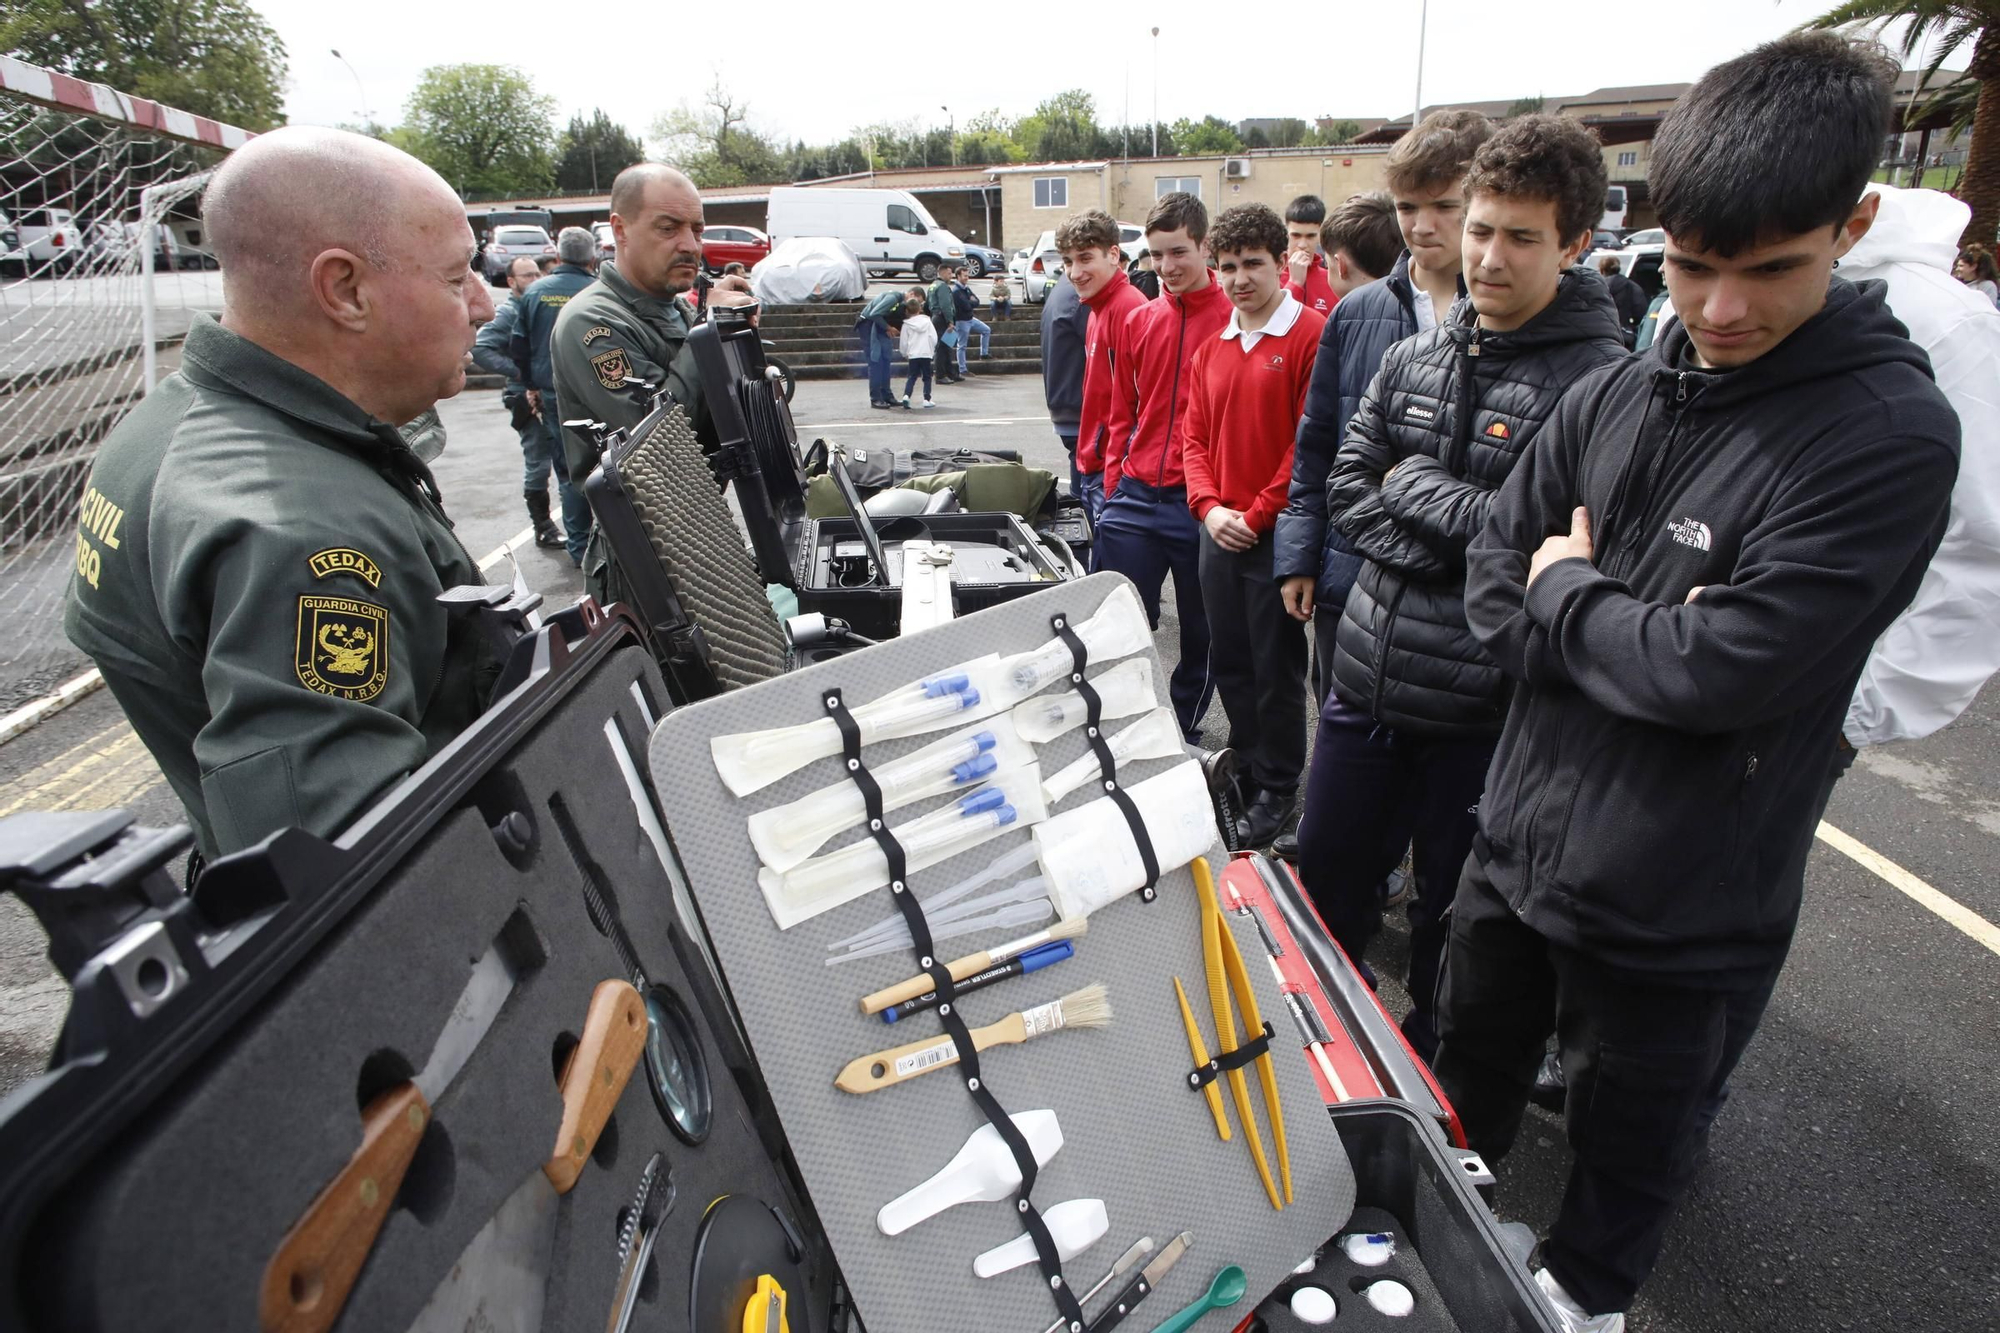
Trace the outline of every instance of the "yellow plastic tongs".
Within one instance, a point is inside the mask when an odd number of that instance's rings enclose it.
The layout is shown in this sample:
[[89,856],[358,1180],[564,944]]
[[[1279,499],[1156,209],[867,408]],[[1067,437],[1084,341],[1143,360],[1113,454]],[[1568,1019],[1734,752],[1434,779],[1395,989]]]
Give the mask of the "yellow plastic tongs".
[[[1264,1027],[1248,971],[1232,930],[1223,917],[1207,861],[1198,856],[1190,865],[1200,899],[1204,959],[1220,1054],[1226,1055],[1263,1033]],[[1256,1125],[1244,1072],[1240,1067],[1227,1074],[1244,1133],[1264,1187],[1274,1209],[1280,1209],[1293,1199],[1292,1175],[1275,1070],[1268,1047],[1254,1060],[1270,1120],[1283,1186],[1282,1204]],[[1230,1002],[1232,991],[1247,1028],[1239,1038],[1236,1013]]]

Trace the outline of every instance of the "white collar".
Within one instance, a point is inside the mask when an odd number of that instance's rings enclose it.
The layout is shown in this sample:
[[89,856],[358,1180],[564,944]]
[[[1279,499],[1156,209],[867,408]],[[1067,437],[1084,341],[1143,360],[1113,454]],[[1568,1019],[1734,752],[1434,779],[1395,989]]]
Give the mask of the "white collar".
[[1289,291],[1281,289],[1281,299],[1277,309],[1260,329],[1247,331],[1242,328],[1240,321],[1241,311],[1232,305],[1231,318],[1220,336],[1227,341],[1248,335],[1251,343],[1265,336],[1285,336],[1296,322],[1304,307]]

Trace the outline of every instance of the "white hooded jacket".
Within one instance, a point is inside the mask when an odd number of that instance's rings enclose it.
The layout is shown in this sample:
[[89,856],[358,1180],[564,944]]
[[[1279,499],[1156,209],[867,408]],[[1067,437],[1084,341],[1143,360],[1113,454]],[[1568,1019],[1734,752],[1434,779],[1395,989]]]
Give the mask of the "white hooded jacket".
[[1930,357],[1937,384],[1957,412],[1962,427],[1961,466],[1952,493],[1948,528],[1911,604],[1879,638],[1865,666],[1842,730],[1854,747],[1925,737],[1956,719],[2000,665],[2000,309],[1950,275],[1960,235],[1971,213],[1967,205],[1940,192],[1872,185],[1882,200],[1874,225],[1836,268],[1849,281],[1885,281],[1888,307]]

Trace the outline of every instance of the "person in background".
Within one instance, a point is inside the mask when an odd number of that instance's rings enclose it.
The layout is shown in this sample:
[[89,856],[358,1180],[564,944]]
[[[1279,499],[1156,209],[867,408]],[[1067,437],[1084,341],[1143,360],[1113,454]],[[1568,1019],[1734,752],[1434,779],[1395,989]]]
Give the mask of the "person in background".
[[[557,395],[552,348],[557,319],[572,298],[591,285],[597,264],[595,238],[586,228],[564,227],[557,238],[559,264],[551,274],[536,281],[519,297],[520,311],[510,335],[509,354],[520,369],[520,380],[526,385],[528,402],[544,432],[551,466],[566,472],[560,424],[563,414]],[[572,476],[568,485],[558,487],[563,513],[564,543],[572,563],[581,566],[593,519],[579,484]],[[529,486],[530,504],[538,486]]]
[[1352,418],[1327,482],[1331,520],[1365,558],[1335,633],[1331,695],[1321,711],[1299,836],[1299,876],[1339,944],[1359,961],[1381,926],[1378,887],[1411,846],[1416,899],[1408,904],[1410,1012],[1402,1028],[1416,1054],[1429,1061],[1437,1051],[1435,996],[1447,932],[1445,920],[1475,833],[1488,768],[1505,714],[1508,683],[1472,633],[1465,614],[1465,554],[1512,470],[1553,418],[1559,397],[1586,374],[1624,355],[1618,314],[1596,273],[1573,267],[1602,209],[1606,177],[1598,141],[1571,118],[1534,114],[1511,118],[1478,149],[1465,180],[1464,276],[1470,292],[1439,327],[1393,345]]
[[1670,324],[1674,317],[1669,290],[1663,285],[1661,289],[1651,300],[1635,334],[1634,350],[1641,351],[1647,350],[1655,340],[1663,323]]
[[1092,523],[1097,524],[1104,507],[1103,471],[1106,454],[1118,438],[1118,375],[1114,367],[1114,346],[1125,319],[1145,302],[1124,273],[1117,222],[1101,210],[1089,210],[1065,221],[1056,231],[1054,241],[1064,263],[1064,274],[1090,312],[1085,343],[1085,366],[1076,463]]
[[1326,203],[1317,195],[1305,194],[1296,197],[1288,204],[1285,213],[1289,247],[1285,259],[1285,289],[1296,299],[1323,318],[1331,313],[1338,296],[1328,281],[1328,265],[1320,244],[1322,228],[1327,216]]
[[920,375],[924,386],[923,408],[932,408],[933,364],[938,337],[935,323],[926,313],[926,292],[921,288],[911,288],[907,295],[900,339],[900,349],[907,363],[908,371],[901,406],[906,410],[911,408],[911,394]]
[[730,261],[722,268],[722,276],[727,277],[741,276],[746,278],[749,271],[747,266],[740,261]]
[[1604,255],[1597,259],[1596,266],[1606,285],[1619,316],[1628,348],[1633,346],[1639,326],[1647,314],[1648,299],[1643,289],[1634,281],[1623,275],[1620,261],[1616,256]]
[[980,359],[990,358],[991,327],[975,316],[980,303],[966,279],[966,270],[962,267],[957,270],[952,292],[954,307],[954,331],[957,337],[956,356],[957,373],[962,377],[968,373],[969,350],[972,337],[976,334],[980,341]]
[[1150,251],[1143,251],[1127,265],[1127,277],[1148,301],[1157,299],[1160,291],[1160,281]]
[[560,261],[556,255],[550,254],[545,254],[536,258],[535,262],[540,276],[546,276],[554,270]]
[[1321,245],[1327,283],[1337,299],[1390,274],[1404,247],[1393,197],[1386,191],[1372,191],[1352,195],[1330,214],[1321,229]]
[[1974,242],[1961,251],[1952,271],[1960,281],[2000,306],[2000,270],[1996,270],[1996,261],[1986,246]]
[[1067,274],[1060,275],[1047,292],[1040,318],[1040,350],[1045,399],[1053,427],[1066,452],[1070,466],[1070,495],[1085,503],[1087,513],[1091,513],[1089,497],[1077,461],[1081,415],[1087,359],[1087,332],[1090,313]]
[[[948,263],[938,265],[936,280],[924,289],[924,312],[933,324],[940,345],[952,350],[959,342],[955,329],[956,319],[953,289],[956,281],[956,266]],[[936,366],[936,378],[939,383],[953,383],[963,378],[954,371],[955,359],[948,350],[946,358]]]
[[[1327,476],[1349,420],[1391,345],[1436,324],[1437,300],[1447,309],[1462,291],[1460,237],[1463,224],[1463,179],[1475,152],[1493,132],[1494,124],[1474,111],[1436,111],[1393,147],[1384,163],[1401,247],[1385,277],[1347,294],[1327,321],[1298,435],[1287,505],[1275,526],[1274,571],[1291,614],[1314,624],[1314,684],[1321,706],[1329,701],[1335,630],[1362,559],[1328,519]],[[1351,227],[1349,244],[1328,248],[1332,255],[1348,249],[1358,262],[1378,262],[1386,234],[1379,221],[1379,203],[1350,200],[1334,213]]]
[[1011,316],[1012,301],[1011,289],[1005,274],[999,274],[994,277],[989,297],[995,319],[1001,321]]
[[892,387],[893,362],[898,349],[906,294],[893,289],[878,294],[863,305],[855,327],[862,346],[867,369],[871,409],[887,409],[899,406]]
[[1552,1029],[1570,1085],[1564,1118],[1575,1161],[1536,1278],[1569,1333],[1619,1333],[1697,1170],[1710,1109],[1757,1028],[1797,928],[1807,861],[1840,735],[1872,647],[1911,602],[1948,526],[1961,435],[1958,418],[1878,286],[1835,276],[1880,207],[1867,188],[1894,116],[1897,64],[1884,50],[1815,31],[1790,35],[1709,70],[1661,120],[1647,177],[1678,319],[1644,356],[1620,359],[1571,390],[1511,477],[1467,553],[1467,620],[1514,687],[1452,915],[1435,1070],[1475,1152],[1496,1163],[1516,1139],[1531,1078]]
[[1305,761],[1305,676],[1307,649],[1304,627],[1287,614],[1272,574],[1270,531],[1289,484],[1296,429],[1324,318],[1301,304],[1282,281],[1288,239],[1284,222],[1267,206],[1252,203],[1222,211],[1208,235],[1218,280],[1233,307],[1228,325],[1192,358],[1183,461],[1189,510],[1202,525],[1199,574],[1213,648],[1209,665],[1229,721],[1228,743],[1258,792],[1278,793],[1286,799],[1255,805],[1237,829],[1241,847],[1266,847],[1291,814]]
[[[1221,334],[1233,308],[1206,264],[1207,211],[1197,196],[1174,191],[1157,200],[1147,219],[1145,238],[1163,286],[1161,298],[1138,304],[1118,331],[1111,351],[1117,368],[1112,428],[1103,460],[1105,499],[1095,547],[1099,568],[1123,573],[1136,584],[1153,628],[1158,630],[1163,584],[1171,574],[1180,631],[1180,655],[1168,688],[1183,736],[1193,742],[1214,691],[1209,665],[1210,644],[1199,575],[1201,527],[1188,509],[1182,456],[1187,399],[1194,381],[1187,371],[1196,351]],[[1262,793],[1246,792],[1246,806],[1255,806]],[[1275,793],[1265,803],[1281,802]]]
[[477,367],[505,378],[501,400],[517,433],[524,457],[524,498],[538,548],[562,548],[565,536],[553,521],[547,483],[553,472],[567,509],[568,477],[560,462],[560,442],[528,398],[527,386],[520,377],[520,367],[509,354],[510,340],[521,311],[520,299],[541,274],[533,258],[519,255],[510,262],[507,274],[510,297],[497,306],[495,317],[479,330],[472,353]]

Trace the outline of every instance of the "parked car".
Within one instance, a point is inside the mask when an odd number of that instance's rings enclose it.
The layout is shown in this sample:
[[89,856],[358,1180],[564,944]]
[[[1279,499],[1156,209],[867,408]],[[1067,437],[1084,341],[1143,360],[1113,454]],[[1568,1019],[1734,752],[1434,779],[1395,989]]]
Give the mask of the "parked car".
[[615,259],[616,253],[615,233],[609,222],[592,223],[591,229],[596,242],[598,258],[600,262]]
[[1121,251],[1128,265],[1147,249],[1144,228],[1135,224],[1119,222]]
[[84,259],[86,251],[83,233],[70,210],[57,208],[36,208],[23,211],[18,224],[20,244],[26,253],[28,266],[33,270],[67,272]]
[[557,252],[548,231],[539,226],[502,226],[495,229],[482,254],[485,276],[494,286],[505,286],[507,268],[517,258],[524,256],[536,258]]
[[702,234],[702,246],[705,265],[711,274],[719,274],[727,263],[740,262],[748,268],[753,267],[772,252],[772,240],[765,232],[748,226],[727,224],[707,226]]
[[1024,278],[1030,261],[1031,251],[1027,246],[1014,251],[1006,269],[1010,277],[1018,281]]
[[0,274],[19,276],[26,272],[27,256],[22,244],[18,228],[4,210],[0,210]]
[[1024,300],[1031,304],[1038,304],[1045,300],[1049,289],[1063,270],[1061,255],[1055,248],[1053,229],[1044,231],[1029,249],[1030,256],[1022,277]]
[[164,224],[171,229],[178,244],[181,268],[217,269],[219,264],[205,238],[203,225],[199,219],[171,218]]
[[830,236],[843,240],[872,274],[912,272],[924,283],[934,280],[939,262],[964,258],[964,246],[954,234],[938,225],[916,196],[904,190],[818,187],[776,187],[769,192],[768,227],[773,244],[798,236]]
[[93,272],[109,272],[119,269],[128,257],[150,248],[151,267],[155,270],[173,270],[184,266],[183,257],[173,231],[163,224],[144,225],[135,221],[103,220],[89,225],[85,230],[85,262]]
[[981,278],[990,273],[1001,273],[1006,267],[1006,258],[1003,252],[993,248],[967,241],[963,243],[965,261],[972,277]]

